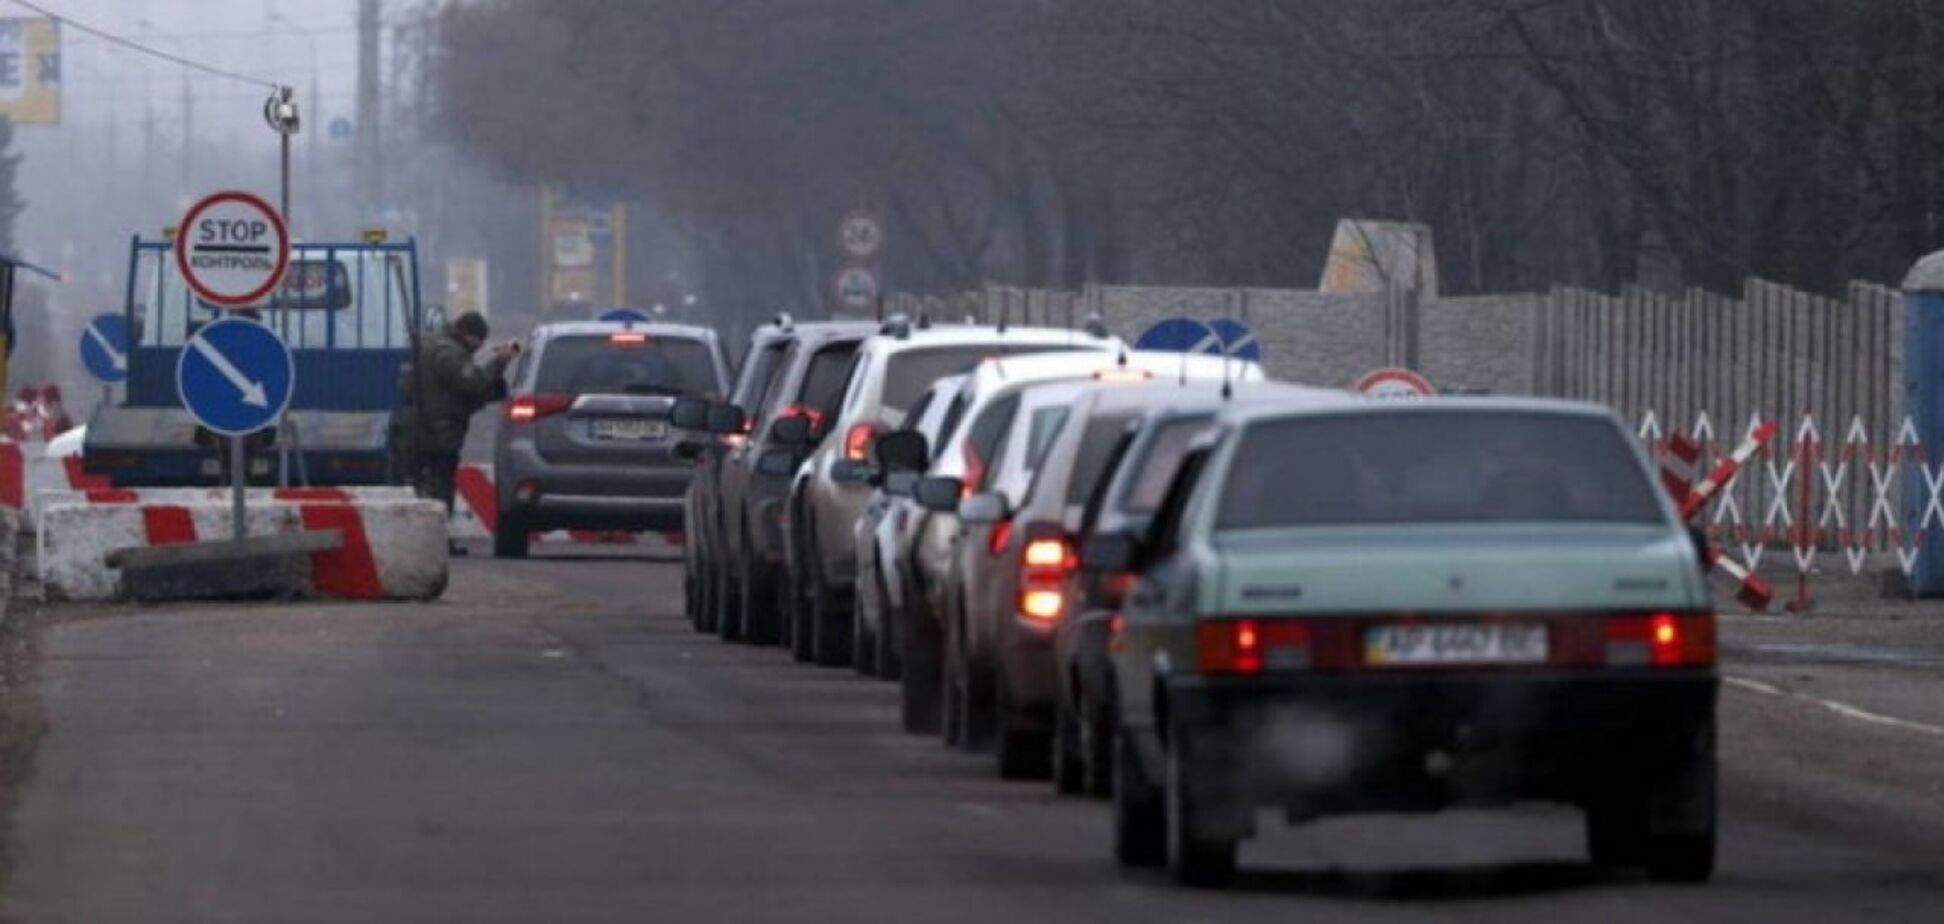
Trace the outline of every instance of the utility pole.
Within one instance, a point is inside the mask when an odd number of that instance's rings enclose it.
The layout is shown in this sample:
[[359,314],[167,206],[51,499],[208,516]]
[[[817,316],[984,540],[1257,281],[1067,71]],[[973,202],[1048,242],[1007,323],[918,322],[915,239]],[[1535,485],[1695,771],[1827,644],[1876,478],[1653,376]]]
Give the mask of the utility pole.
[[380,131],[381,109],[380,68],[381,0],[359,0],[358,19],[358,44],[359,52],[356,109],[356,153],[359,194],[364,206],[374,213],[382,207],[383,193],[380,162],[381,140]]

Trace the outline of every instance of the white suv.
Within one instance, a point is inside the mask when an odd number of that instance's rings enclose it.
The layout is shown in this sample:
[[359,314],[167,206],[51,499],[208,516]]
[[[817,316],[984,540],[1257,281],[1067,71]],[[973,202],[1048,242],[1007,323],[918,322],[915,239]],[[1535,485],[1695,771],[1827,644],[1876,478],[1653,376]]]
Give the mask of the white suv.
[[786,540],[797,657],[826,665],[844,665],[852,655],[851,591],[858,571],[853,529],[870,497],[871,449],[875,437],[903,426],[909,409],[937,379],[963,373],[990,360],[1060,351],[1081,351],[1097,354],[1125,351],[1125,344],[1096,327],[1092,331],[974,326],[934,327],[894,320],[878,335],[866,340],[856,355],[842,403],[828,434],[797,472],[786,511]]

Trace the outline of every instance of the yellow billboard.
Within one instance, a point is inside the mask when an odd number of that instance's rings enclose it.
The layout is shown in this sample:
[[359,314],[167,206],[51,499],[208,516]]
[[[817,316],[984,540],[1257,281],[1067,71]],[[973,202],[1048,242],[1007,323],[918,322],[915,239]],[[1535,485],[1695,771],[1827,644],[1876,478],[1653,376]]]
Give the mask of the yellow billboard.
[[16,124],[59,124],[61,120],[61,94],[62,72],[60,32],[58,22],[40,18],[0,18],[0,117],[10,118]]

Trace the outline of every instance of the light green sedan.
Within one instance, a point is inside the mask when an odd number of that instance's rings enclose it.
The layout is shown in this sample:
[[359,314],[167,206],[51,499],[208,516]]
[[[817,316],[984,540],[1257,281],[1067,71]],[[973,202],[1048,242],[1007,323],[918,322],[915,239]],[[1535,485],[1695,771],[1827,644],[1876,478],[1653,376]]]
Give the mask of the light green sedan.
[[1604,865],[1643,865],[1658,878],[1700,882],[1712,873],[1715,825],[1715,626],[1698,548],[1622,423],[1604,408],[1562,402],[1458,399],[1402,402],[1317,397],[1279,406],[1234,406],[1186,457],[1156,518],[1142,533],[1087,536],[1082,567],[1137,577],[1110,643],[1118,721],[1114,783],[1117,854],[1128,865],[1169,864],[1181,881],[1218,885],[1234,873],[1238,841],[1254,834],[1258,808],[1278,807],[1294,822],[1330,815],[1548,801],[1584,808],[1591,856]]

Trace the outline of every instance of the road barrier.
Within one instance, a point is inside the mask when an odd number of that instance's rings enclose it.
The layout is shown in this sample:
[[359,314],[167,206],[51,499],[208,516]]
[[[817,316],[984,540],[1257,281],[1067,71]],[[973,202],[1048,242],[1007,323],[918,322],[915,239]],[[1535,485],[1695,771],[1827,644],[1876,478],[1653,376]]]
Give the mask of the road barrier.
[[[342,534],[337,547],[309,554],[309,591],[318,596],[349,599],[432,599],[442,593],[448,577],[449,558],[443,506],[435,502],[406,499],[356,499],[347,494],[340,499],[254,497],[245,512],[251,536],[272,536],[332,530]],[[43,505],[39,530],[40,571],[43,583],[51,596],[74,600],[109,600],[121,594],[120,577],[108,564],[109,555],[120,550],[226,539],[232,534],[231,510],[227,502],[163,503],[107,503],[84,500]]]
[[[1872,432],[1860,415],[1852,418],[1832,443],[1822,420],[1808,415],[1792,422],[1784,440],[1776,423],[1753,418],[1744,426],[1724,431],[1704,412],[1689,425],[1670,429],[1651,411],[1639,422],[1638,437],[1663,466],[1663,480],[1671,489],[1694,472],[1712,473],[1687,495],[1683,507],[1723,549],[1723,560],[1752,573],[1779,556],[1794,585],[1789,606],[1797,611],[1810,609],[1818,580],[1888,571],[1908,577],[1916,568],[1927,537],[1944,527],[1944,464],[1930,459],[1913,422],[1905,417],[1891,433]],[[1740,451],[1730,451],[1723,440],[1740,434]],[[1758,439],[1765,428],[1773,439]]]

